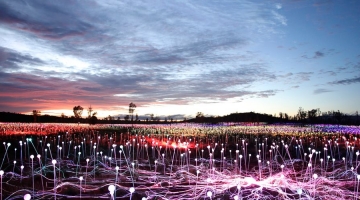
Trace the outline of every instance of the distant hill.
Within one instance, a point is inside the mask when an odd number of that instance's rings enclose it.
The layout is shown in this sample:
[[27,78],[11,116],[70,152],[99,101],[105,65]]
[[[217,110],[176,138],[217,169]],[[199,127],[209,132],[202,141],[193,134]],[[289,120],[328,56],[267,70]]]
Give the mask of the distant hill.
[[215,117],[206,117],[204,116],[191,119],[187,120],[188,122],[207,123],[211,123],[230,122],[247,122],[256,124],[257,123],[264,123],[262,122],[269,123],[280,122],[280,119],[272,116],[272,115],[256,113],[252,112],[248,112],[244,113],[233,113],[228,115]]

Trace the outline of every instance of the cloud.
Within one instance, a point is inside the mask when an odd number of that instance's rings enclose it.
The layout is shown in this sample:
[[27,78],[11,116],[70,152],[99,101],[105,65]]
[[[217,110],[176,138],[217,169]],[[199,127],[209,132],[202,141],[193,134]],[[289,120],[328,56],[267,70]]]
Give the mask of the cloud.
[[45,62],[38,58],[33,57],[29,55],[23,54],[19,52],[14,51],[8,48],[2,47],[0,45],[0,67],[1,71],[13,71],[18,70],[20,69],[22,65],[27,65],[34,66],[43,65],[46,63]]
[[325,88],[321,88],[314,90],[313,94],[314,93],[315,94],[319,94],[323,93],[332,92],[332,90],[324,89]]
[[345,79],[337,81],[329,82],[329,84],[341,85],[345,85],[352,84],[360,83],[360,77],[355,77],[353,78]]
[[331,0],[317,0],[312,4],[317,7],[322,6],[326,6],[331,4],[334,2]]
[[316,59],[321,58],[325,56],[325,53],[320,51],[315,51],[317,52],[314,52],[313,56],[310,56],[310,57],[306,55],[303,55],[302,58],[311,59]]
[[276,10],[277,9],[281,9],[282,8],[282,4],[278,3],[276,4],[275,5]]
[[265,90],[267,91],[262,91],[257,93],[257,96],[260,98],[267,98],[271,96],[273,96],[277,93],[281,91],[282,90]]
[[312,74],[313,76],[314,72],[298,72],[300,73],[296,73],[296,80],[303,81],[309,81]]
[[281,23],[282,25],[286,26],[287,24],[287,19],[282,15],[281,15],[275,11],[272,11],[272,13],[275,19]]
[[67,6],[67,9],[62,9],[65,4],[57,2],[46,2],[35,0],[34,1],[23,3],[25,2],[18,1],[4,2],[0,3],[0,7],[2,7],[0,17],[0,22],[7,24],[17,29],[28,32],[45,39],[56,39],[56,40],[79,35],[83,35],[87,31],[92,28],[91,24],[83,19],[88,17],[86,12],[82,8],[81,11],[75,8],[82,6],[81,2],[71,1],[70,5]]
[[17,101],[25,111],[49,108],[55,104],[57,107],[70,108],[75,104],[89,104],[106,109],[128,104],[129,99],[140,105],[161,104],[191,104],[197,102],[221,102],[232,98],[253,97],[265,98],[278,93],[276,89],[264,91],[250,90],[250,86],[259,83],[276,81],[276,75],[270,71],[267,63],[261,60],[256,53],[249,51],[248,47],[262,38],[282,34],[278,27],[286,24],[287,20],[281,13],[282,4],[275,4],[257,3],[249,1],[236,2],[232,1],[219,3],[215,1],[184,1],[164,3],[157,2],[81,1],[70,1],[60,2],[35,0],[30,2],[18,1],[0,1],[0,32],[6,39],[2,40],[0,46],[0,66],[1,108],[15,109]]
[[324,56],[324,53],[319,51],[316,51],[314,56],[312,57],[315,58],[319,58]]

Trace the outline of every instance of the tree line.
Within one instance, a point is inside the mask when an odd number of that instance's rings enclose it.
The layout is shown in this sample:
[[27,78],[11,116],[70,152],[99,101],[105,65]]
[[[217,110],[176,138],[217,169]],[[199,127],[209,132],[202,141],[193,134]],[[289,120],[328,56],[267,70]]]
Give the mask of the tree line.
[[[356,125],[360,125],[360,119],[357,111],[352,115],[346,114],[338,110],[323,112],[318,108],[315,109],[305,110],[301,107],[299,107],[298,111],[295,115],[291,116],[284,112],[280,112],[274,115],[255,113],[256,112],[240,113],[233,113],[223,116],[205,116],[205,114],[201,112],[197,112],[195,118],[189,119],[185,118],[180,122],[214,123],[227,122],[245,122],[258,123],[262,122],[271,123],[291,123],[314,124],[333,124]],[[87,123],[91,124],[102,123],[108,123],[112,124],[121,123],[172,123],[176,122],[170,117],[165,117],[161,119],[153,114],[150,114],[148,118],[140,120],[138,114],[135,112],[136,106],[132,101],[129,105],[128,113],[123,118],[123,120],[119,117],[108,116],[101,120],[98,119],[97,114],[91,105],[86,109],[87,113],[87,117],[83,117],[84,108],[79,105],[73,107],[73,116],[68,117],[63,112],[60,118],[55,116],[46,115],[41,115],[41,110],[32,110],[32,118],[27,117],[19,114],[0,112],[0,121],[21,122],[50,122],[73,123]]]

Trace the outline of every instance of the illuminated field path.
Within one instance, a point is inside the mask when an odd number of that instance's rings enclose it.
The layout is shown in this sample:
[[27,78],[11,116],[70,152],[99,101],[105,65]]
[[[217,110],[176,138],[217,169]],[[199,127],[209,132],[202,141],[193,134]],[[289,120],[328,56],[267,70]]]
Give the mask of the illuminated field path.
[[337,126],[315,125],[310,126],[278,125],[247,126],[230,124],[219,126],[205,126],[197,124],[147,125],[98,125],[94,126],[73,124],[33,124],[1,123],[0,128],[0,140],[3,145],[0,157],[1,199],[179,199],[359,199],[359,168],[360,128],[355,126]]

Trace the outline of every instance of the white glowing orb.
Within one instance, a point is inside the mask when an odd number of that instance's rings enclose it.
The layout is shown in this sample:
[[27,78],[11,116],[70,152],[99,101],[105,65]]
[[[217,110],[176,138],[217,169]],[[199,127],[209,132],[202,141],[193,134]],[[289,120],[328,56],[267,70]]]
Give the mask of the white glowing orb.
[[238,200],[239,199],[238,195],[235,195],[234,198],[234,200]]
[[297,192],[300,196],[302,193],[302,189],[297,189]]
[[31,199],[31,195],[29,194],[25,194],[23,198],[25,199],[23,200],[30,200]]
[[115,186],[114,185],[110,185],[109,184],[108,189],[111,195],[113,195],[115,190]]
[[134,187],[130,187],[129,190],[130,193],[134,193],[135,192],[135,188]]
[[318,178],[318,175],[317,174],[313,174],[313,178],[316,179]]
[[256,180],[252,177],[245,177],[244,179],[249,185],[252,184],[256,183]]
[[208,191],[207,194],[208,197],[212,197],[212,191]]
[[3,176],[4,172],[3,170],[0,170],[0,176]]
[[56,160],[52,160],[52,164],[54,165],[58,162]]

